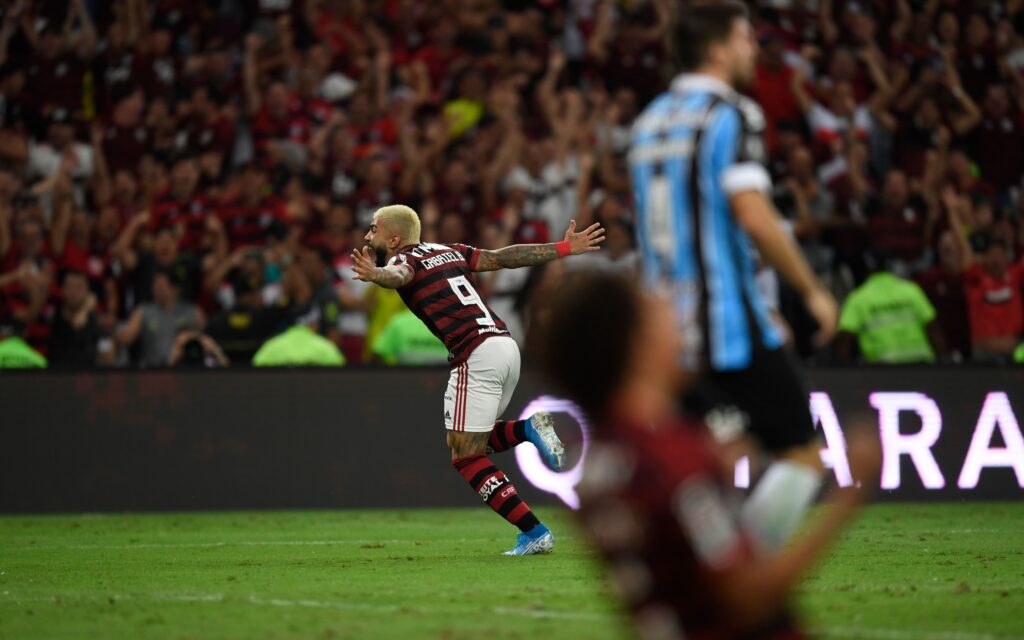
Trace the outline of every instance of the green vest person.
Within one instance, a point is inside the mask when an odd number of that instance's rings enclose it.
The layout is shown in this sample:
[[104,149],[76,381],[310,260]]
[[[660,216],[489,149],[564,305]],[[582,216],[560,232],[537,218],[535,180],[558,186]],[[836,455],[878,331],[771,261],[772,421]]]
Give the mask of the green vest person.
[[257,367],[295,367],[299,366],[332,367],[341,366],[346,363],[344,356],[333,342],[315,332],[310,326],[319,323],[319,313],[315,311],[303,317],[293,326],[283,333],[266,341],[253,357],[252,364]]
[[23,338],[25,326],[22,322],[11,317],[3,319],[0,323],[0,369],[48,368],[48,362],[46,358],[32,348]]
[[412,311],[404,310],[391,318],[372,346],[372,352],[388,365],[410,366],[448,363],[448,349],[426,326]]
[[47,368],[48,364],[47,359],[29,346],[21,337],[11,336],[0,341],[0,369],[35,368]]

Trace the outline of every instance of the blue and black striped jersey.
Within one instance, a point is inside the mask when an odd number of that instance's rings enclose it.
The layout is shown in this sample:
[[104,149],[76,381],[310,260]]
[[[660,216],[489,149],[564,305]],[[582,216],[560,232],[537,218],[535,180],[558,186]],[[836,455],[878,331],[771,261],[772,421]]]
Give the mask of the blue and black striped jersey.
[[716,370],[745,369],[757,344],[769,349],[781,347],[782,337],[770,320],[766,306],[756,286],[753,244],[730,211],[730,197],[745,190],[771,191],[762,138],[765,120],[757,104],[712,77],[686,74],[675,79],[670,90],[652,101],[634,123],[629,162],[638,218],[637,231],[648,286],[671,293],[684,337],[687,368],[710,367]]

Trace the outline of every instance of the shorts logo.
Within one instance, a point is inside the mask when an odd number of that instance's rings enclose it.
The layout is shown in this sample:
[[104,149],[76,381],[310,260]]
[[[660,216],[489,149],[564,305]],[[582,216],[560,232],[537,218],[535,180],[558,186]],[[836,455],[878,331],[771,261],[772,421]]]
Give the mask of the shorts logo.
[[495,490],[499,488],[503,484],[503,480],[496,476],[490,476],[480,488],[478,492],[481,497],[485,502],[489,500]]
[[450,411],[446,411],[444,415],[445,419],[447,420],[451,420],[452,417]]

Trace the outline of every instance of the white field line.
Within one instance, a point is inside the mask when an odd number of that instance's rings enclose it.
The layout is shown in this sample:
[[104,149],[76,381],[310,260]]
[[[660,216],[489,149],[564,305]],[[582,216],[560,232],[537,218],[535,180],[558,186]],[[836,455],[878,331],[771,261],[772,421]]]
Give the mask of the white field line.
[[[846,592],[865,593],[889,593],[905,595],[923,592],[928,593],[949,593],[958,592],[961,583],[950,583],[937,583],[909,585],[848,585],[840,587],[822,587],[811,584],[803,584],[795,588],[795,593],[842,593]],[[982,583],[975,585],[968,584],[962,593],[985,593],[1021,590],[1020,584],[1005,585],[999,584],[986,584]]]
[[[239,546],[245,547],[278,546],[322,546],[345,545],[364,545],[413,544],[419,542],[423,545],[431,544],[427,541],[418,541],[411,539],[374,539],[352,540],[338,539],[340,540],[279,540],[257,541],[220,541],[185,543],[138,543],[116,544],[72,545],[20,544],[0,544],[0,548],[23,550],[39,549],[46,550],[113,550],[138,549],[207,548],[215,548]],[[443,541],[445,545],[453,542],[474,543],[498,541],[498,538],[462,538]],[[562,536],[559,540],[564,540],[568,537]]]
[[825,628],[817,630],[818,635],[828,638],[851,638],[869,640],[1024,640],[1024,636],[1012,636],[984,633],[961,632],[951,631],[930,631],[906,629],[856,628]]
[[[242,547],[279,546],[322,546],[347,545],[406,544],[420,542],[424,545],[432,543],[425,541],[418,541],[412,538],[402,539],[354,539],[322,540],[212,541],[207,542],[99,544],[69,545],[26,544],[0,542],[0,548],[11,550],[32,550],[36,549],[55,550],[109,550],[142,549],[205,548],[214,548],[238,546]],[[941,530],[924,529],[916,530],[902,530],[909,535],[953,535],[976,534],[1024,534],[1024,527],[1017,529],[963,529]],[[490,542],[500,540],[493,538],[466,538],[443,541],[447,544],[453,542],[473,543]],[[570,536],[562,535],[557,538],[563,541],[574,539]]]
[[[1024,636],[1015,636],[985,633],[874,628],[837,627],[833,628],[822,628],[815,630],[816,635],[828,638],[848,638],[866,640],[1024,640]],[[340,601],[298,600],[260,597],[251,595],[238,601],[258,606],[314,608],[386,613],[391,614],[407,611],[440,614],[463,614],[471,607],[404,607],[396,605]],[[619,619],[617,614],[525,608],[498,607],[490,609],[493,614],[511,615],[545,619],[574,620],[592,622],[606,622]],[[192,602],[215,603],[234,601],[218,593],[207,594],[187,593],[154,593],[150,594],[115,594],[106,597],[115,600],[144,600],[158,602]],[[55,602],[59,596],[9,597],[9,592],[2,592],[0,600],[18,604],[28,602]]]

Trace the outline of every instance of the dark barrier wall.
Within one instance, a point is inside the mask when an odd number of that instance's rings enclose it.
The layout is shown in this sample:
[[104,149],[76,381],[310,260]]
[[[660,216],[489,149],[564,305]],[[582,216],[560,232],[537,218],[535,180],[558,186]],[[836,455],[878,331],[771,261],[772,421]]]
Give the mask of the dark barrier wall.
[[[448,372],[436,369],[402,370],[353,369],[345,371],[137,372],[0,374],[0,400],[4,409],[0,431],[0,512],[258,508],[328,508],[453,506],[478,504],[479,500],[450,467],[441,418],[441,400]],[[1018,421],[1024,414],[1024,371],[969,369],[867,369],[809,371],[812,408],[827,443],[823,456],[842,483],[845,465],[841,435],[854,414],[867,412],[881,429],[886,460],[882,477],[888,499],[1018,499],[1024,494],[1024,443]],[[559,499],[534,487],[524,475],[572,504],[572,488],[580,467],[555,475],[538,466],[536,453],[523,448],[495,456],[530,503],[557,503]],[[512,418],[546,390],[539,378],[526,374],[507,415]],[[558,424],[569,440],[580,442],[581,430],[566,416]]]

